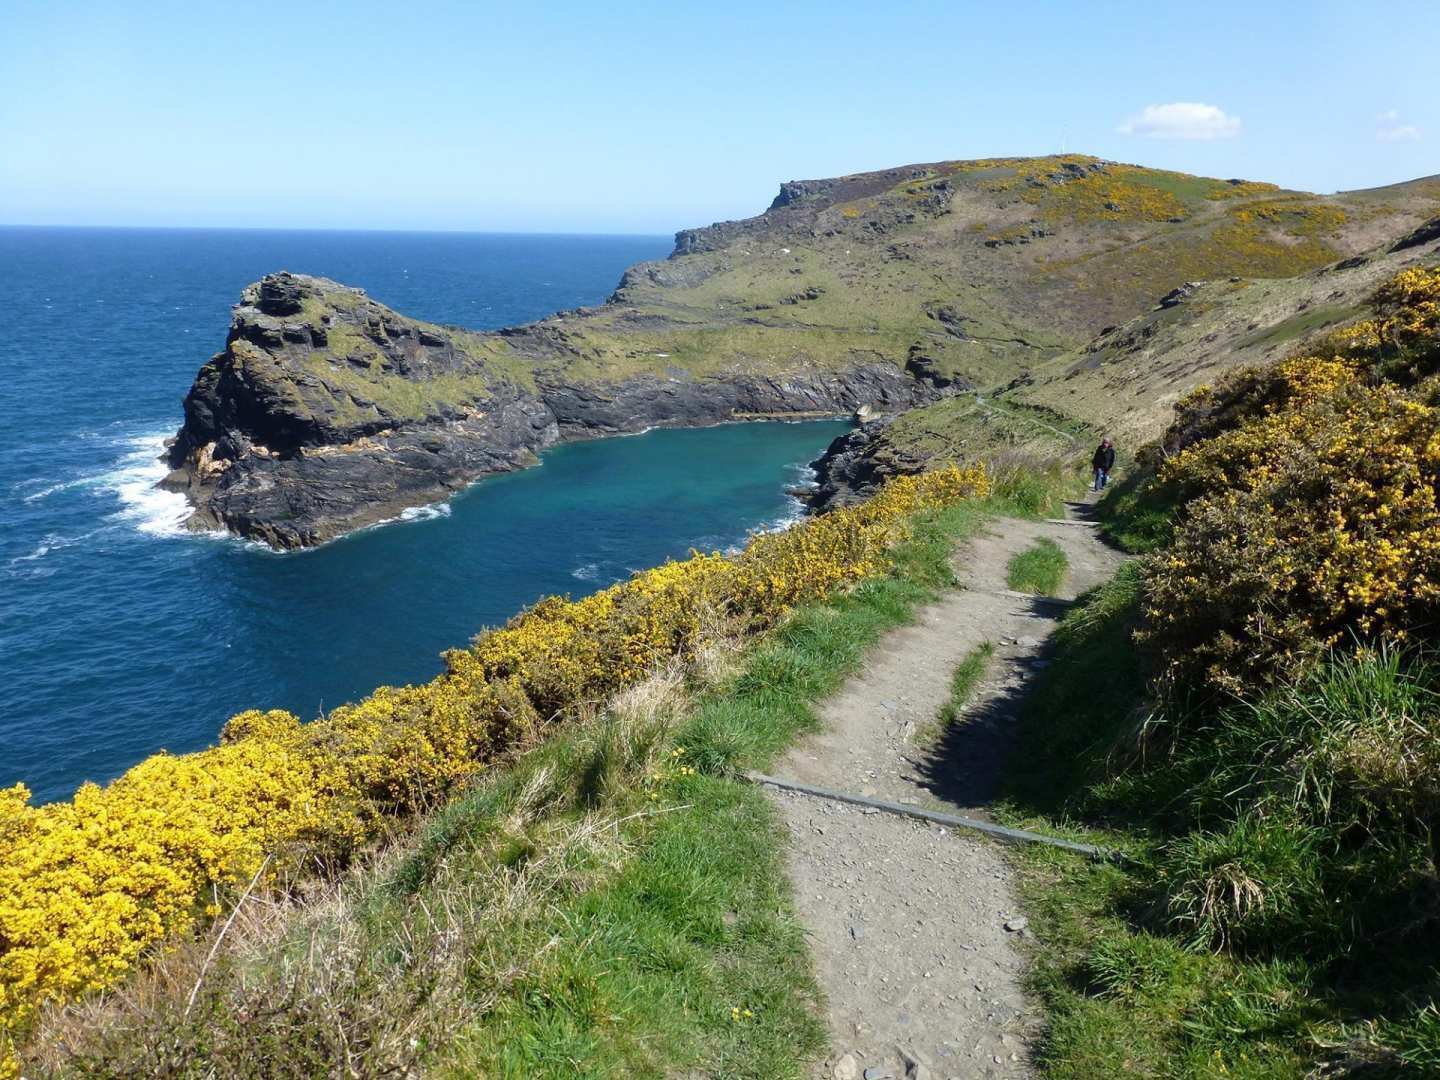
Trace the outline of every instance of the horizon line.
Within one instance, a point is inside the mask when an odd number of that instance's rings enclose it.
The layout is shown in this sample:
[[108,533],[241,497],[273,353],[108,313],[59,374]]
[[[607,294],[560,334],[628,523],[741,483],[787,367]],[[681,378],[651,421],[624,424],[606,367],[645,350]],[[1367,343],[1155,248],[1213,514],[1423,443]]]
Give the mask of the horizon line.
[[112,231],[185,231],[376,233],[390,234],[473,235],[573,238],[581,237],[642,238],[663,237],[672,241],[676,232],[619,232],[615,231],[535,230],[334,226],[257,226],[235,225],[171,225],[95,224],[0,222],[0,230],[25,229],[107,230]]

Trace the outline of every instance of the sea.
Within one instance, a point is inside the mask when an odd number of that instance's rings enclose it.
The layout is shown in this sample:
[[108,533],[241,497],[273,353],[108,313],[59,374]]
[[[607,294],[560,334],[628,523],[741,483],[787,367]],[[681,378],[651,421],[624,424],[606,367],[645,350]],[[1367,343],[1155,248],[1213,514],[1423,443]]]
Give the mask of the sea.
[[584,595],[668,558],[737,545],[753,530],[782,527],[800,512],[787,490],[809,477],[808,463],[847,425],[841,422],[747,423],[566,444],[546,452],[537,468],[483,479],[447,503],[409,509],[393,520],[310,550],[282,554],[230,537],[184,531],[184,497],[156,490],[162,448],[181,423],[181,401],[199,367],[223,346],[232,306],[247,283],[278,269],[332,276],[413,317],[485,330],[604,300],[632,262],[665,257],[672,243],[666,237],[5,227],[0,239],[0,788],[23,781],[39,803],[69,797],[83,781],[106,782],[151,753],[191,751],[213,743],[226,717],[247,708],[286,708],[308,719],[381,686],[425,681],[442,670],[441,654],[548,594]]

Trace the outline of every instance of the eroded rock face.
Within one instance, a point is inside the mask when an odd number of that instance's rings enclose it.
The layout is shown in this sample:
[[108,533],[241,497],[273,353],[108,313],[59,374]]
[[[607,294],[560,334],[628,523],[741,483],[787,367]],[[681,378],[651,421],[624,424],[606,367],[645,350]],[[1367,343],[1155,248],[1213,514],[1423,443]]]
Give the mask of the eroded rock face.
[[566,361],[580,349],[556,318],[490,335],[408,320],[356,290],[322,279],[280,272],[249,286],[235,310],[225,349],[202,368],[184,402],[185,422],[167,452],[172,471],[164,486],[186,493],[196,508],[189,524],[198,529],[224,529],[283,549],[312,545],[451,495],[482,475],[534,464],[537,452],[559,440],[629,433],[656,426],[692,426],[752,418],[850,415],[863,406],[889,412],[933,400],[943,392],[931,381],[862,353],[847,367],[763,377],[741,373],[695,376],[680,368],[665,375],[641,373],[609,382],[566,378]]
[[835,439],[812,465],[816,474],[816,486],[805,498],[812,510],[827,510],[859,502],[890,478],[922,471],[925,464],[921,459],[890,453],[882,436],[895,417],[886,415]]

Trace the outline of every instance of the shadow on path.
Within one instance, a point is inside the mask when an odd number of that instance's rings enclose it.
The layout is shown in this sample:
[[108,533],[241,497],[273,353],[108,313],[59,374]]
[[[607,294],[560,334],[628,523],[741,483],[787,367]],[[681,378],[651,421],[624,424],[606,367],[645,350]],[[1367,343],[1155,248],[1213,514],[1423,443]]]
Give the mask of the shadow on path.
[[1019,719],[1025,700],[1033,689],[1033,676],[1050,662],[1051,644],[1048,638],[1063,608],[1037,599],[1028,602],[1031,615],[1041,624],[1035,627],[1035,638],[1021,638],[1017,644],[998,644],[986,679],[976,687],[970,702],[935,742],[909,759],[914,770],[909,779],[942,801],[985,818],[984,809],[999,797],[1003,772],[1015,746]]

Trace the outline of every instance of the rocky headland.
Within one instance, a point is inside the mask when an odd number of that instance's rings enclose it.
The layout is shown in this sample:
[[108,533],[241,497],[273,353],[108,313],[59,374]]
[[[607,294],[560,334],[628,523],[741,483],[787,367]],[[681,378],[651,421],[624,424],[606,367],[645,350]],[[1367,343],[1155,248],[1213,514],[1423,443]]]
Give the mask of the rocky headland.
[[487,334],[420,322],[334,281],[278,272],[246,288],[236,308],[225,348],[201,369],[185,401],[185,421],[170,449],[167,487],[188,494],[195,529],[221,528],[283,549],[311,545],[451,495],[485,474],[534,464],[537,452],[558,441],[634,432],[655,426],[862,414],[876,419],[836,442],[818,464],[817,506],[847,501],[889,475],[923,468],[930,460],[1081,440],[1102,425],[1138,438],[1163,423],[1171,400],[1218,369],[1323,330],[1357,311],[1369,286],[1394,267],[1434,257],[1440,179],[1323,197],[1249,181],[1214,180],[1071,156],[946,162],[784,185],[769,209],[757,217],[679,232],[671,258],[630,268],[606,303]]
[[607,382],[568,381],[539,362],[554,340],[544,325],[489,335],[413,321],[372,300],[361,291],[320,278],[278,272],[247,288],[236,308],[225,350],[202,369],[184,402],[185,422],[168,451],[172,471],[163,484],[186,494],[196,508],[189,523],[199,529],[222,528],[282,549],[312,545],[452,494],[481,476],[535,464],[538,451],[561,440],[639,432],[655,426],[697,426],[747,419],[845,416],[864,408],[902,409],[939,398],[945,389],[903,367],[872,361],[825,369],[699,375],[678,367]]

